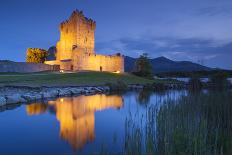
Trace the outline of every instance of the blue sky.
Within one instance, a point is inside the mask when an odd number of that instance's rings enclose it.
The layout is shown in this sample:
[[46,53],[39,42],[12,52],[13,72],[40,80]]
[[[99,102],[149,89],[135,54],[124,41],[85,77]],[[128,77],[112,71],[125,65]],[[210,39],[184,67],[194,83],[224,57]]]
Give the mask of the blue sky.
[[59,32],[58,27],[61,22],[69,17],[72,11],[75,9],[83,10],[85,15],[97,21],[96,38],[95,37],[97,53],[110,54],[120,52],[127,56],[137,57],[144,52],[148,53],[151,58],[162,56],[168,57],[173,60],[188,60],[201,63],[208,66],[232,69],[232,0],[93,0],[20,0],[0,0],[0,59],[8,59],[16,61],[25,61],[25,52],[28,47],[37,47],[46,49],[53,45],[55,45],[59,38]]

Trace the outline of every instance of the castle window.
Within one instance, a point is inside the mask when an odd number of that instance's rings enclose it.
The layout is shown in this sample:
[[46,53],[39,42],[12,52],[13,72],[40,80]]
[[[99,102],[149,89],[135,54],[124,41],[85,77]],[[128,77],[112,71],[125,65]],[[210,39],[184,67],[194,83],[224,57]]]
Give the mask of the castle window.
[[87,43],[87,37],[85,37],[85,43]]
[[77,48],[77,45],[73,45],[72,47],[72,51],[73,50]]

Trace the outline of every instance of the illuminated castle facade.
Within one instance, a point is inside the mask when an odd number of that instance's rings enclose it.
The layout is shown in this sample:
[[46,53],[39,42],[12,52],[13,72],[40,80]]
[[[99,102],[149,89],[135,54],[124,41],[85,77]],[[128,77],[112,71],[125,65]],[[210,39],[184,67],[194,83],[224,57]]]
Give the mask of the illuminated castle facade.
[[45,61],[46,64],[55,65],[60,65],[60,70],[70,70],[77,71],[86,70],[99,71],[120,72],[124,72],[124,57],[119,54],[106,56],[107,55],[100,55],[95,53],[95,36],[96,22],[91,19],[86,18],[81,11],[75,10],[67,21],[62,22],[60,25],[60,39],[56,46],[57,51],[56,56],[56,60],[50,61]]

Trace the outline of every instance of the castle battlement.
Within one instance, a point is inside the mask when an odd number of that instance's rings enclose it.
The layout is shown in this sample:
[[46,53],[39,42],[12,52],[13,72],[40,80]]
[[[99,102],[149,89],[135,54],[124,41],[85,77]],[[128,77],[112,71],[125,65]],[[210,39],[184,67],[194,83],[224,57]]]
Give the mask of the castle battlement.
[[117,57],[115,58],[120,57],[118,58],[124,57],[124,56],[120,54],[121,55],[116,54],[112,55],[108,55],[98,54],[93,53],[95,54],[91,53],[84,53],[81,55],[90,56],[96,56],[94,57],[99,56],[112,58]]
[[89,25],[94,29],[96,28],[96,22],[90,18],[85,17],[85,16],[82,11],[77,10],[73,11],[73,12],[70,17],[69,20],[66,20],[60,24],[60,28],[62,28],[69,23],[71,22],[69,21],[73,21],[71,20],[77,18],[81,19],[81,21]]

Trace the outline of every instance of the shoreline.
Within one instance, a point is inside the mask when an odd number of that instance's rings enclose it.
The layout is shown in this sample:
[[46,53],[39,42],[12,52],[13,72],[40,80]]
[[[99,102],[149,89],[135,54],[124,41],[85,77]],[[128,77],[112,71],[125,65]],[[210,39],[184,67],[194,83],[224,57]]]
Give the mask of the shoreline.
[[110,91],[109,87],[105,86],[88,86],[68,87],[37,87],[17,86],[3,86],[5,87],[0,87],[0,106],[21,103],[25,103],[44,100],[51,98],[55,98],[68,96],[81,95],[89,95],[102,94],[106,93]]
[[[154,85],[146,84],[135,84],[121,85],[119,84],[106,86],[108,85],[96,86],[43,86],[39,87],[19,86],[12,86],[14,85],[4,86],[0,87],[0,107],[2,106],[20,103],[26,103],[46,100],[51,98],[52,99],[62,97],[70,97],[78,95],[84,95],[89,96],[87,95],[105,94],[116,91],[143,90],[160,91],[171,90],[190,90],[189,86],[187,83],[171,84],[172,83],[166,84],[158,84],[158,83]],[[206,86],[202,88],[208,89],[213,88],[213,87]],[[230,85],[229,89],[231,89],[232,85]]]
[[[90,95],[101,94],[106,94],[115,91],[110,88],[110,86],[65,86],[45,87],[46,86],[41,87],[37,87],[19,86],[2,86],[4,87],[0,87],[0,107],[6,105],[8,105],[20,103],[27,103],[37,101],[41,101],[46,100],[50,98],[52,99],[62,97],[70,97],[78,95],[86,95],[86,96]],[[127,90],[133,90],[138,89],[142,90],[146,87],[142,85],[137,84],[139,85],[128,85]]]
[[12,104],[21,103],[25,103],[44,100],[51,98],[65,97],[66,96],[84,95],[88,96],[89,95],[102,94],[106,94],[114,91],[127,90],[136,90],[151,89],[146,86],[148,85],[136,84],[131,84],[133,85],[128,85],[121,87],[117,85],[111,86],[104,85],[102,86],[60,86],[44,87],[46,86],[38,87],[18,86],[6,86],[0,87],[0,106],[8,105]]

